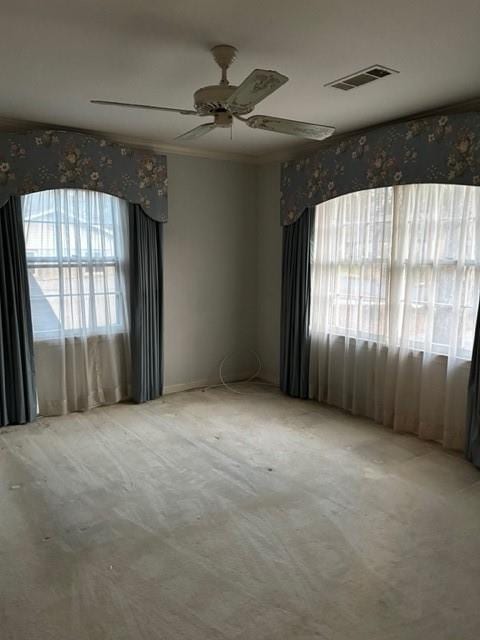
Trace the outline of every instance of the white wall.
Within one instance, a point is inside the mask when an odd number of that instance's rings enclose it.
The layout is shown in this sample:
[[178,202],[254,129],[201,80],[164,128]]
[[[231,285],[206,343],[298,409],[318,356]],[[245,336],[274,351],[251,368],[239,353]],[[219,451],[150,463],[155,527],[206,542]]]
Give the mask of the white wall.
[[168,155],[169,196],[169,220],[165,227],[164,250],[164,343],[165,393],[216,382],[218,378],[218,365],[223,356],[236,348],[241,353],[229,362],[225,372],[233,377],[241,377],[253,368],[254,362],[247,351],[257,347],[256,318],[257,296],[257,234],[256,207],[257,167],[239,162]]
[[258,279],[257,296],[256,325],[257,350],[263,362],[262,377],[268,381],[278,383],[279,378],[281,272],[282,232],[280,224],[280,211],[279,207],[280,193],[280,166],[278,162],[257,166],[257,218],[258,222],[257,237],[257,275]]

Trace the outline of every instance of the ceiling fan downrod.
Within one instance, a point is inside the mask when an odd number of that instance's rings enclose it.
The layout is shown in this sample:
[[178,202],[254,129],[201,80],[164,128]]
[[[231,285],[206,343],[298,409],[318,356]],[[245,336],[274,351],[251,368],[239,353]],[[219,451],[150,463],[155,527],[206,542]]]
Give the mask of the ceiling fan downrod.
[[236,58],[238,52],[236,48],[230,45],[215,45],[211,50],[215,60],[221,69],[222,73],[220,83],[222,85],[228,85],[229,83],[227,76],[227,71]]

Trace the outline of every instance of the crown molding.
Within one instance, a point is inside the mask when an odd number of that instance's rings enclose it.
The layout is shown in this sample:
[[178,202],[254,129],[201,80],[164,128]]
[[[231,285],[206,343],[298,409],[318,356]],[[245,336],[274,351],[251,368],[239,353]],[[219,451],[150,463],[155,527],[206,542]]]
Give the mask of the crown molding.
[[262,165],[272,163],[281,163],[299,158],[331,145],[349,136],[358,135],[374,130],[378,127],[433,115],[480,110],[480,98],[476,98],[448,104],[425,111],[412,113],[397,119],[378,122],[372,125],[358,129],[339,132],[330,138],[320,142],[308,141],[279,151],[260,154],[246,154],[206,150],[161,142],[133,136],[125,136],[111,132],[84,129],[49,123],[29,121],[0,116],[0,130],[24,131],[39,128],[57,129],[67,131],[71,131],[103,137],[110,141],[125,144],[136,148],[149,150],[158,153],[171,154],[194,157],[231,161],[257,165]]
[[179,155],[193,157],[222,160],[255,164],[258,162],[259,158],[253,155],[227,152],[205,150],[178,145],[166,144],[144,138],[132,136],[125,136],[111,132],[92,130],[74,127],[41,122],[29,121],[0,116],[0,131],[14,131],[18,132],[36,129],[53,129],[65,131],[69,131],[102,137],[112,142],[122,143],[139,149],[144,149],[158,153]]
[[302,157],[310,153],[314,153],[317,148],[319,143],[313,142],[311,141],[288,149],[278,150],[280,151],[266,153],[255,157],[254,164],[263,165],[273,163],[280,163],[292,160],[298,157]]
[[408,114],[399,118],[381,121],[371,125],[357,129],[342,131],[322,141],[316,142],[311,141],[282,151],[264,154],[256,158],[256,164],[265,164],[275,162],[284,162],[297,159],[316,152],[318,150],[327,148],[348,137],[360,135],[367,133],[384,126],[398,124],[406,121],[424,118],[437,115],[451,114],[472,111],[480,111],[480,98],[476,97],[471,99],[447,104],[427,110]]

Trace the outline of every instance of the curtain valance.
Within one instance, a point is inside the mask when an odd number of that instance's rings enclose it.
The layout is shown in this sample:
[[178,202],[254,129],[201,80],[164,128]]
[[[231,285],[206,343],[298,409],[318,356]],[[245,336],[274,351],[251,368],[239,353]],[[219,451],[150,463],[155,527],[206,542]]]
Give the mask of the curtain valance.
[[480,185],[480,113],[470,112],[427,117],[379,127],[358,135],[341,139],[326,146],[309,156],[283,163],[281,175],[281,221],[284,226],[296,221],[306,208],[350,192],[366,189],[401,184],[424,183],[446,183],[470,185]]
[[45,190],[64,188],[78,188],[104,192],[140,205],[148,216],[159,222],[166,222],[168,217],[167,196],[167,161],[166,156],[136,149],[98,137],[76,132],[52,130],[34,130],[20,133],[0,132],[0,207],[10,197]]

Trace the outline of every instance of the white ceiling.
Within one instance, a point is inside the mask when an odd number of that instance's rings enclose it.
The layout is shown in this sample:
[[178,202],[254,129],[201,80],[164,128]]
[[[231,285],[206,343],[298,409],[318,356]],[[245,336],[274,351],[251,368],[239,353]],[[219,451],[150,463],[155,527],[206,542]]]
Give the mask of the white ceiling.
[[[171,145],[175,136],[206,120],[195,117],[102,107],[89,104],[90,98],[138,102],[191,109],[194,89],[218,82],[219,70],[208,52],[210,47],[221,42],[235,45],[240,53],[230,72],[231,83],[237,84],[254,68],[271,68],[289,76],[291,81],[257,107],[256,112],[337,126],[340,132],[480,95],[480,61],[479,50],[480,0],[295,0],[289,3],[282,0],[93,0],[23,0],[19,2],[0,0],[2,11],[0,116],[89,129]],[[257,156],[295,148],[300,141],[289,136],[252,130],[236,122],[232,141],[227,130],[218,130],[188,145],[204,151],[227,152]],[[326,83],[375,63],[399,70],[399,74],[345,93],[322,85]]]

